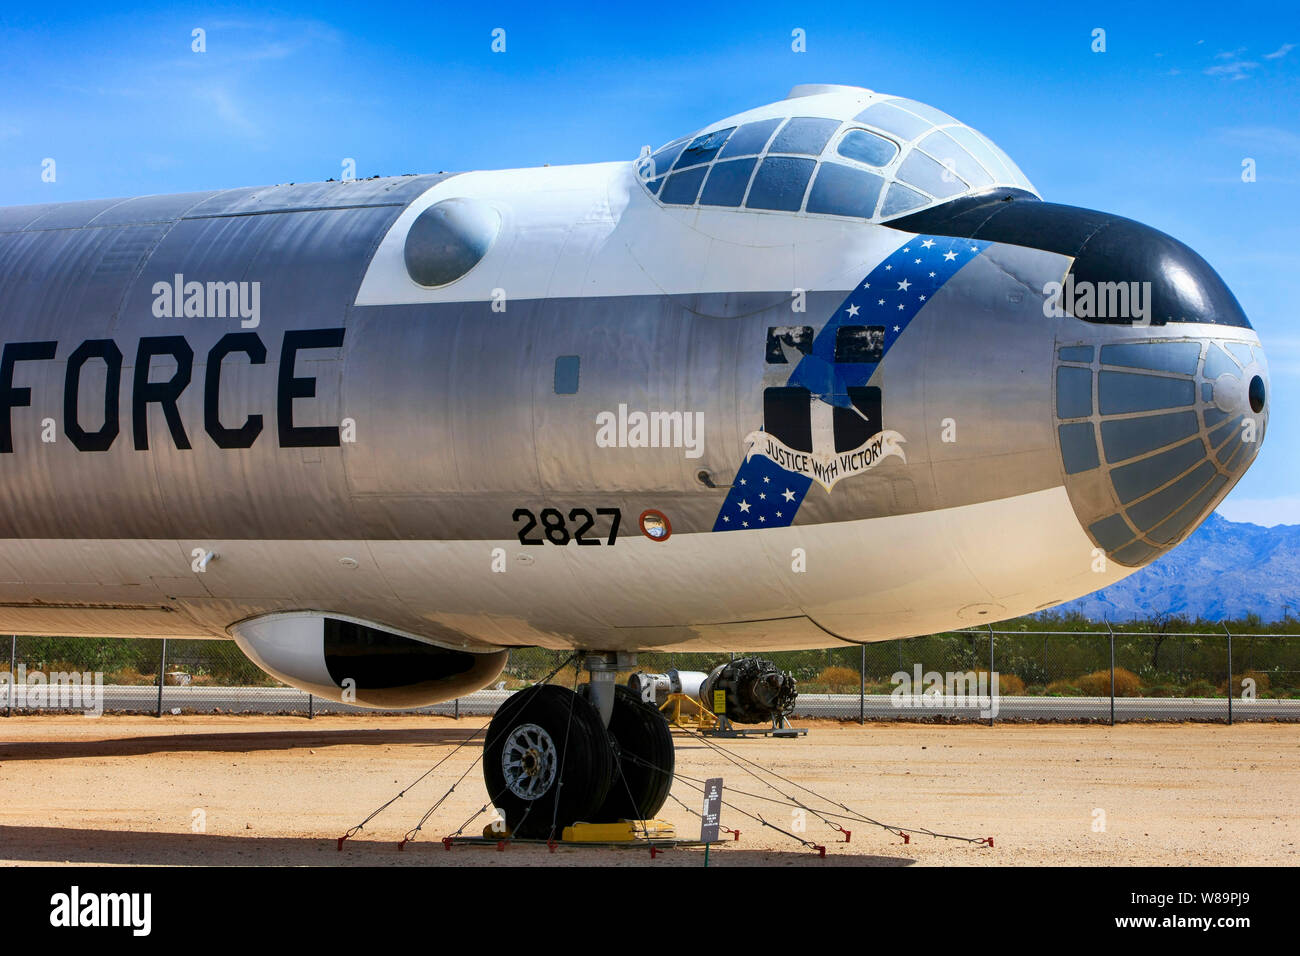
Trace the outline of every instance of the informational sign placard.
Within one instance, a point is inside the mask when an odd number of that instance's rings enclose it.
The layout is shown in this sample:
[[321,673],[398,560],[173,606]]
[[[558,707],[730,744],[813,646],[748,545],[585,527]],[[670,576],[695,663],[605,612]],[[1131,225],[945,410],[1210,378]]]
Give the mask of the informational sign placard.
[[704,843],[717,842],[719,837],[720,817],[722,802],[723,778],[710,778],[705,781],[704,792],[704,800],[700,840]]
[[726,710],[726,694],[724,690],[713,690],[713,712],[716,714],[725,714]]

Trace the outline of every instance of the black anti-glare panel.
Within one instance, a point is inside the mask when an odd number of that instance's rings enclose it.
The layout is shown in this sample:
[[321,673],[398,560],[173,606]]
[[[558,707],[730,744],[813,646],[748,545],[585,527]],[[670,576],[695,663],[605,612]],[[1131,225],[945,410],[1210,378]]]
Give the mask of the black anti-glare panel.
[[[1181,322],[1252,328],[1240,305],[1216,271],[1192,249],[1164,233],[1130,219],[1083,208],[1044,202],[1021,190],[999,189],[977,196],[964,197],[891,221],[887,225],[907,232],[971,238],[1050,251],[1075,258],[1071,271],[1075,283],[1151,283],[1148,317],[1151,325]],[[1112,324],[1134,324],[1134,315],[1084,320]]]

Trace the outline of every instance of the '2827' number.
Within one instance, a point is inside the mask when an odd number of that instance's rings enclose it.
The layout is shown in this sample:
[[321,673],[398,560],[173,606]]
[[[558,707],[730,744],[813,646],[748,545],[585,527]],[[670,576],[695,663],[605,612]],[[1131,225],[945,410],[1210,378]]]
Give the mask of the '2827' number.
[[[569,511],[568,520],[577,524],[577,529],[570,533],[563,514],[555,508],[545,508],[537,516],[529,509],[519,508],[514,510],[512,520],[525,522],[517,531],[518,540],[524,545],[542,545],[548,542],[562,546],[574,541],[581,546],[599,546],[602,542],[597,538],[586,537],[596,520],[591,511],[584,508],[576,508]],[[596,508],[595,515],[612,517],[607,539],[604,543],[612,546],[616,543],[621,517],[620,508]],[[541,537],[528,537],[531,533],[540,528]]]

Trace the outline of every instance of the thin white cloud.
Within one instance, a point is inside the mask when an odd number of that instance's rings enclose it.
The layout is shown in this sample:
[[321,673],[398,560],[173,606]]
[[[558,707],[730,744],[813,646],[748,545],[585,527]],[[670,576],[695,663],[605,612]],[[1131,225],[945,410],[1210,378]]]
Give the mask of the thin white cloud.
[[1203,71],[1206,75],[1216,76],[1214,75],[1224,76],[1232,80],[1241,80],[1249,78],[1250,71],[1259,67],[1259,63],[1254,61],[1231,61],[1219,65],[1208,67]]
[[[1261,65],[1260,61],[1241,59],[1247,48],[1240,47],[1233,50],[1222,51],[1215,54],[1214,59],[1219,62],[1204,69],[1203,74],[1211,76],[1218,76],[1237,81],[1250,78],[1253,71],[1259,69]],[[1275,51],[1263,55],[1264,60],[1280,60],[1297,46],[1293,43],[1284,43]]]

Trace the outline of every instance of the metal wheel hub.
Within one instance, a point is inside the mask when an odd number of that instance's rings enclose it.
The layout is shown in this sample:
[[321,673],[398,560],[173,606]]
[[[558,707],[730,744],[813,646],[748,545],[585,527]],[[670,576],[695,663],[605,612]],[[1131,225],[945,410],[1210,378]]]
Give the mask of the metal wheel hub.
[[540,726],[531,723],[521,725],[511,730],[505,741],[501,761],[505,782],[512,793],[525,800],[535,800],[546,794],[554,782],[558,771],[558,750],[551,736]]

